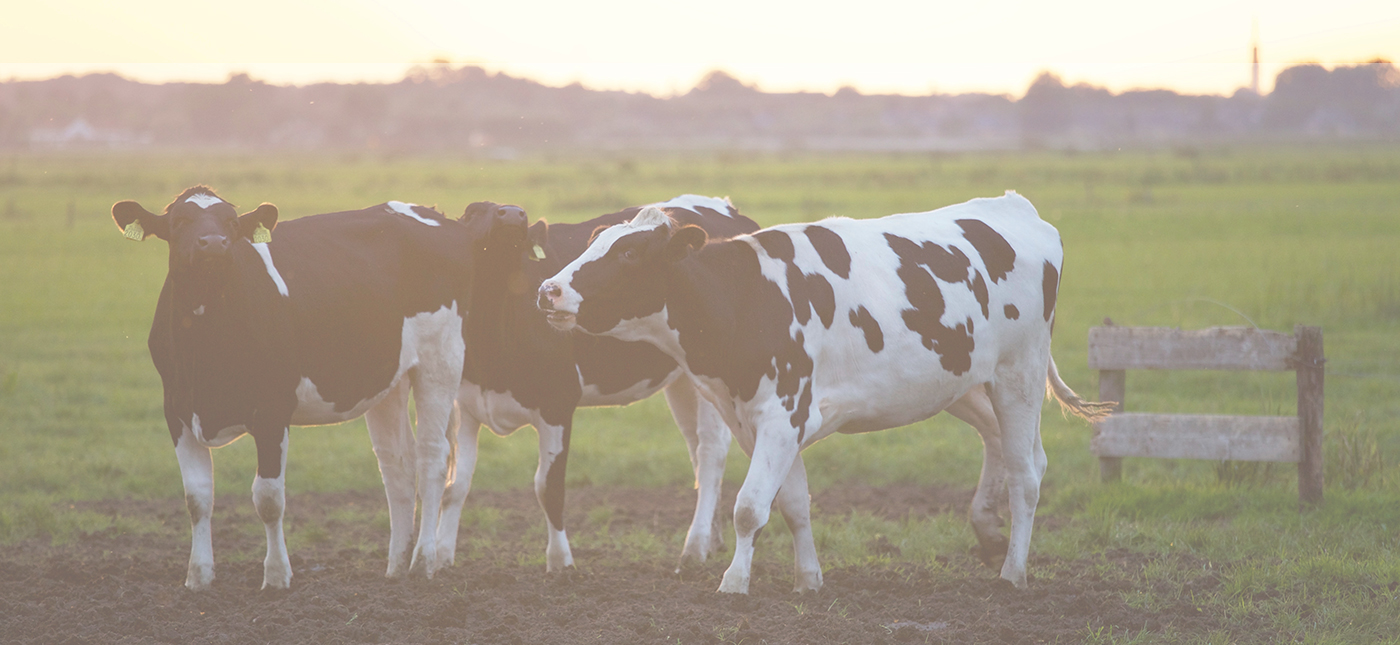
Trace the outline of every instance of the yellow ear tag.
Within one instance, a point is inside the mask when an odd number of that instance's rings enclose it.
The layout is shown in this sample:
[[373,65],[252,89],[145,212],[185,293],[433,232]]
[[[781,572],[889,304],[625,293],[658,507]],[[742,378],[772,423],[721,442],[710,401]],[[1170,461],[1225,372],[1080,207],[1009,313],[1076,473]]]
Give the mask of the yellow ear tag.
[[269,243],[271,240],[271,231],[261,224],[259,224],[252,234],[252,243]]
[[538,243],[533,246],[532,252],[534,259],[538,260],[542,260],[546,257],[545,253],[543,249]]
[[144,229],[137,220],[134,220],[126,226],[123,232],[124,237],[138,242],[143,240],[145,235]]

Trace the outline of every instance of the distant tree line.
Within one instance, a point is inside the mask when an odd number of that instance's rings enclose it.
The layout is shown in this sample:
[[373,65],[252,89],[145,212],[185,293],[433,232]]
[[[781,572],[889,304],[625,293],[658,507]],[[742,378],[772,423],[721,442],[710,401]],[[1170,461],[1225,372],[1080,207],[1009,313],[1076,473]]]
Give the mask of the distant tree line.
[[864,95],[848,87],[834,93],[765,93],[721,71],[712,72],[688,93],[666,99],[629,92],[589,90],[577,84],[557,88],[476,67],[414,67],[397,83],[274,86],[237,73],[221,84],[187,83],[146,84],[107,74],[0,83],[0,148],[123,147],[462,152],[505,156],[520,150],[754,149],[764,150],[963,150],[1041,147],[1082,149],[1223,142],[1332,140],[1400,140],[1400,72],[1389,61],[1328,68],[1313,64],[1292,66],[1278,75],[1274,91],[1264,97],[1242,89],[1231,96],[1185,95],[1163,89],[1115,93],[1087,84],[1066,85],[1053,73],[1040,74],[1020,100],[1004,95]]

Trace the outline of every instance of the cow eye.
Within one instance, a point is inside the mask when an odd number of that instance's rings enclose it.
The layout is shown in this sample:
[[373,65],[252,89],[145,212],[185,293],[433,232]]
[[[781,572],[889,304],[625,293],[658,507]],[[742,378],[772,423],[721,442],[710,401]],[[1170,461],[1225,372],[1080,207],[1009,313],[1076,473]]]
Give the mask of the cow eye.
[[625,262],[631,263],[638,261],[638,253],[636,249],[632,248],[628,248],[622,252],[620,258]]

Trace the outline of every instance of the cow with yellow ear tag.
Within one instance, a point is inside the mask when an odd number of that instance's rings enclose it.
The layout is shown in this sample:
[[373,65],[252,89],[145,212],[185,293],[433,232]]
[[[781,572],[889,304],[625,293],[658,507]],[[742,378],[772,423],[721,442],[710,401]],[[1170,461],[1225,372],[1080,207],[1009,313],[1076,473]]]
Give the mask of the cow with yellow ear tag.
[[[193,531],[186,587],[205,589],[214,581],[211,520],[214,492],[211,450],[251,434],[258,450],[252,497],[267,538],[263,588],[288,588],[293,575],[283,533],[286,458],[290,426],[334,424],[365,415],[391,507],[388,576],[431,575],[441,566],[434,539],[442,494],[452,478],[453,403],[465,361],[462,327],[472,268],[462,226],[431,209],[397,201],[359,210],[310,216],[279,224],[278,208],[268,203],[242,215],[209,187],[197,186],[183,192],[157,216],[131,200],[113,205],[113,218],[125,238],[139,241],[154,236],[168,243],[169,269],[157,303],[147,346],[164,386],[164,416],[179,462]],[[416,490],[421,491],[423,529],[410,555]],[[410,390],[417,408],[417,433],[409,426],[407,408]]]

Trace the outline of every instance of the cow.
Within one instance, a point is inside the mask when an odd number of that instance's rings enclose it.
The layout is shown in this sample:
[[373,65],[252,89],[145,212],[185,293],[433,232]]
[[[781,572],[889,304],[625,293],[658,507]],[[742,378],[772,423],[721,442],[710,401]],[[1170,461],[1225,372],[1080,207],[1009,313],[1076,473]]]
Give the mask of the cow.
[[[730,432],[714,408],[701,400],[678,363],[649,343],[588,335],[560,334],[536,311],[535,295],[538,285],[584,251],[595,229],[631,220],[642,208],[634,207],[576,224],[550,224],[542,219],[527,227],[527,215],[519,207],[479,201],[468,206],[459,220],[466,226],[472,246],[474,286],[464,333],[467,354],[457,399],[462,421],[458,434],[457,477],[444,496],[438,552],[449,563],[453,558],[460,511],[470,488],[480,425],[503,437],[526,425],[534,425],[539,436],[539,460],[534,485],[547,522],[546,570],[555,572],[573,564],[564,524],[565,477],[573,414],[578,406],[630,405],[663,389],[671,412],[687,443],[698,490],[696,510],[681,556],[682,564],[705,561],[707,555],[723,548],[723,537],[714,526]],[[759,230],[757,224],[740,214],[727,199],[684,195],[651,206],[718,239]]]
[[[1004,197],[981,199],[932,211],[865,220],[834,218],[812,223],[782,225],[712,244],[699,228],[679,225],[657,209],[645,209],[629,222],[602,231],[584,253],[539,287],[538,305],[556,329],[651,342],[683,365],[704,396],[717,406],[752,462],[734,506],[735,552],[718,591],[747,594],[755,534],[767,521],[775,499],[793,534],[796,592],[816,590],[823,584],[810,524],[810,499],[800,450],[834,433],[862,433],[910,424],[946,410],[976,426],[984,442],[984,466],[972,510],[973,525],[984,551],[1001,548],[1000,576],[1018,588],[1026,587],[1026,558],[1046,460],[1039,435],[1040,401],[1047,387],[1067,410],[1087,418],[1105,414],[1107,405],[1084,402],[1060,379],[1049,351],[1063,252],[1058,232],[1022,197],[1010,191]],[[1009,540],[1000,536],[993,498],[1004,484],[1008,492],[1011,521]]]
[[[214,493],[211,450],[250,434],[256,444],[257,468],[251,494],[268,539],[262,588],[288,588],[292,575],[283,532],[286,458],[290,426],[330,424],[365,416],[386,488],[392,518],[387,576],[431,575],[438,564],[433,530],[421,531],[410,561],[408,549],[414,521],[415,476],[421,489],[423,526],[436,526],[441,496],[451,478],[449,426],[465,354],[461,332],[472,267],[461,248],[463,227],[430,209],[392,201],[362,210],[310,216],[278,224],[278,209],[269,203],[239,217],[233,205],[204,185],[186,189],[157,216],[131,200],[113,205],[113,219],[128,238],[139,241],[154,236],[169,243],[169,264],[147,343],[164,388],[164,413],[181,472],[192,529],[192,543],[185,586],[195,591],[209,587],[215,577],[210,528]],[[417,439],[406,421],[410,385],[417,410]]]

